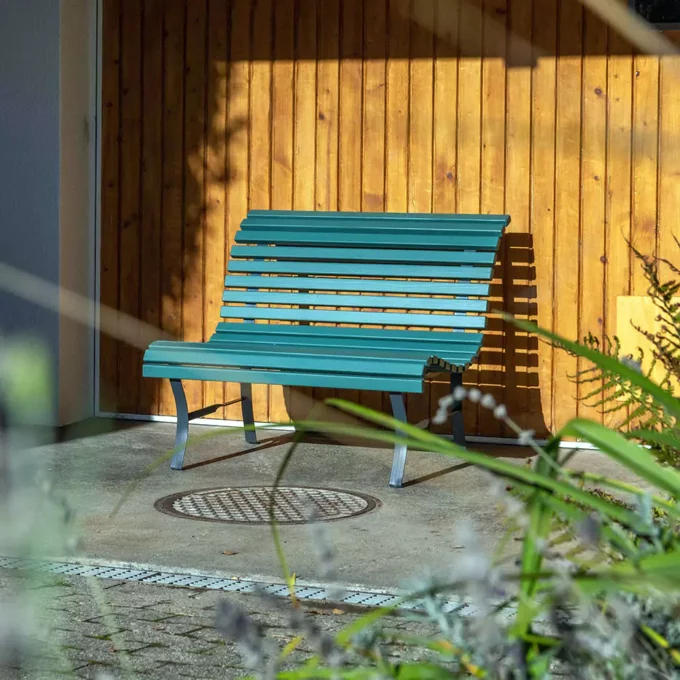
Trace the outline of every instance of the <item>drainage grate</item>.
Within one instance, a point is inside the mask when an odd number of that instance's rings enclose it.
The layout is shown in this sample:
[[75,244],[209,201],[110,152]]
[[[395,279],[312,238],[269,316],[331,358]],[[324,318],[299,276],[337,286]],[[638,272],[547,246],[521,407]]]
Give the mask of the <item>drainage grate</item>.
[[[130,581],[155,585],[245,593],[260,593],[283,598],[289,597],[289,587],[282,583],[269,583],[235,577],[221,577],[202,573],[172,572],[132,565],[122,566],[114,564],[83,564],[75,562],[58,562],[0,557],[0,569],[7,569],[96,578],[105,580]],[[299,584],[295,588],[296,597],[300,600],[346,604],[362,607],[392,606],[401,611],[423,611],[423,604],[417,601],[401,601],[401,596],[395,593],[370,591],[353,588],[340,591],[335,588]],[[444,605],[445,611],[461,610],[461,614],[465,615],[469,607],[461,601],[448,600]]]
[[369,512],[380,505],[380,501],[364,494],[333,489],[302,487],[278,487],[275,493],[273,487],[227,487],[183,492],[162,498],[155,502],[156,509],[167,514],[188,519],[228,523],[269,524],[271,500],[275,496],[274,515],[279,524],[303,524],[310,522],[310,515],[316,521],[331,521],[353,517]]

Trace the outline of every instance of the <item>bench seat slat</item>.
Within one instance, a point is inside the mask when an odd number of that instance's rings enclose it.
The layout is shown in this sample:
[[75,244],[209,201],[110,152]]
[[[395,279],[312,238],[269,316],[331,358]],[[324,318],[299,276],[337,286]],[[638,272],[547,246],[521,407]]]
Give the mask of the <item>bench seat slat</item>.
[[286,321],[300,321],[324,323],[412,326],[419,326],[437,328],[485,328],[485,318],[479,315],[398,313],[382,312],[357,312],[349,311],[283,308],[246,307],[236,306],[223,306],[220,313],[222,318],[241,319],[252,319]]
[[355,308],[396,309],[480,312],[487,311],[487,300],[475,299],[419,297],[408,296],[398,297],[385,296],[285,293],[237,291],[230,290],[223,293],[223,301],[230,303],[265,304],[272,305],[301,305],[317,307],[351,307]]
[[256,288],[289,290],[367,292],[380,293],[395,293],[441,295],[476,296],[488,296],[490,286],[486,283],[456,283],[431,281],[413,281],[377,279],[301,277],[289,276],[227,275],[225,279],[225,286],[229,288]]
[[262,384],[343,389],[358,389],[380,391],[412,393],[423,393],[423,377],[414,378],[374,376],[358,374],[338,374],[256,370],[230,369],[158,364],[144,364],[143,377],[185,380],[214,381],[250,384]]
[[484,234],[470,230],[441,234],[391,232],[387,230],[363,230],[352,233],[333,231],[321,227],[315,231],[310,229],[293,231],[279,229],[238,231],[235,237],[236,243],[243,244],[310,245],[317,246],[322,244],[327,247],[334,246],[340,247],[351,246],[390,248],[438,249],[443,248],[468,248],[481,251],[496,251],[500,234]]
[[237,333],[255,337],[260,336],[267,337],[274,336],[295,337],[294,343],[301,337],[318,338],[320,342],[335,343],[346,339],[380,343],[384,342],[405,343],[412,342],[425,347],[431,345],[454,346],[471,343],[482,343],[483,333],[472,332],[409,330],[382,328],[368,328],[325,326],[277,325],[228,322],[222,322],[217,325],[216,334],[230,335]]
[[453,251],[403,250],[356,248],[321,248],[277,246],[233,246],[231,252],[231,258],[258,258],[278,260],[338,262],[399,263],[409,264],[416,263],[459,265],[493,265],[495,258],[495,251]]
[[240,350],[228,348],[221,352],[219,347],[205,348],[192,344],[178,343],[173,347],[156,347],[152,345],[145,355],[148,363],[214,366],[230,368],[269,369],[332,373],[350,373],[374,375],[422,376],[428,362],[414,358],[398,358],[384,357],[380,359],[369,356],[356,355],[334,356],[321,353],[313,354],[308,351],[295,351],[287,347],[284,351]]
[[[357,358],[362,361],[377,363],[412,362],[416,368],[433,363],[440,365],[444,362],[455,365],[463,364],[470,360],[473,352],[463,346],[455,351],[445,351],[444,355],[434,354],[426,349],[382,348],[375,346],[353,347],[340,347],[316,344],[310,345],[300,344],[290,345],[267,343],[245,342],[232,339],[217,339],[204,343],[168,341],[157,341],[150,346],[145,360],[157,363],[204,363],[195,357],[218,357],[216,365],[228,366],[233,365],[248,365],[236,361],[236,357],[244,355],[255,356],[297,357],[303,359],[307,357],[316,358],[322,357],[335,363],[340,360]],[[381,369],[373,371],[379,373]]]
[[[441,346],[434,348],[425,348],[414,343],[400,342],[402,343],[385,343],[384,350],[416,356],[422,359],[434,355],[452,365],[460,367],[469,365],[479,349],[480,343],[450,347]],[[369,344],[368,342],[349,338],[342,342],[334,340],[333,344],[321,343],[316,339],[303,336],[297,339],[299,347],[323,348],[327,351],[348,352],[363,352],[374,348],[376,344]],[[218,347],[222,351],[222,345],[234,342],[246,342],[254,350],[277,343],[278,336],[272,337],[271,342],[267,342],[264,338],[230,337],[226,339],[223,334],[216,334],[205,344]],[[279,342],[284,342],[286,338],[280,338]]]
[[357,276],[371,276],[405,278],[415,278],[461,280],[490,280],[492,268],[488,266],[435,266],[378,264],[310,262],[241,260],[232,260],[229,265],[230,272],[262,274],[266,273],[279,274]]

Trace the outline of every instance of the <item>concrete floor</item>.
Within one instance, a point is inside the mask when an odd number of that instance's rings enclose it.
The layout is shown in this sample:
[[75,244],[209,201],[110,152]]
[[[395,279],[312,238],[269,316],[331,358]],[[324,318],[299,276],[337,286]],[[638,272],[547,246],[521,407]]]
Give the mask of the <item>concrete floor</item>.
[[[169,516],[154,510],[154,502],[162,496],[181,491],[231,485],[270,485],[289,445],[290,435],[268,432],[260,433],[262,444],[252,447],[245,444],[240,433],[198,426],[192,428],[191,436],[216,431],[220,435],[200,440],[188,449],[186,471],[174,472],[166,462],[140,481],[114,519],[109,515],[128,486],[143,475],[143,470],[173,445],[174,424],[147,424],[126,426],[98,423],[98,431],[46,447],[54,480],[76,513],[81,530],[85,557],[175,568],[213,571],[277,581],[282,578],[268,526],[246,526],[194,521]],[[480,470],[436,454],[409,452],[406,474],[407,486],[398,490],[387,487],[392,456],[391,450],[315,442],[298,446],[283,483],[327,487],[366,493],[378,498],[382,505],[366,515],[324,524],[336,554],[338,583],[388,589],[403,587],[427,568],[442,569],[454,561],[462,548],[456,544],[455,529],[463,521],[469,521],[490,551],[505,530],[501,513],[488,499],[488,482]],[[282,526],[281,531],[290,567],[302,582],[322,580],[307,526]],[[572,460],[573,467],[611,473],[613,466],[597,452],[583,451]],[[528,452],[516,447],[472,447],[521,462]]]

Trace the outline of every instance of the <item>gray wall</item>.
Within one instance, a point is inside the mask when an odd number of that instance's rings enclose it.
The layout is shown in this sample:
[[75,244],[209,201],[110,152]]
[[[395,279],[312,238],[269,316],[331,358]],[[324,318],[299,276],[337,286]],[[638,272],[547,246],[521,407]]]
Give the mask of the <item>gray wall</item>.
[[[59,0],[1,0],[0,5],[0,152],[0,260],[56,283],[59,279],[59,44]],[[55,350],[58,344],[58,315],[0,291],[0,330],[3,334],[28,332],[39,335]]]
[[[91,42],[87,21],[75,14],[77,5],[85,12],[96,3],[87,1],[60,0],[0,0],[0,261],[35,275],[54,284],[67,284],[70,289],[88,295],[91,287],[91,262],[93,255],[90,233],[90,187],[86,181],[93,169],[89,162],[87,121],[92,63],[88,63],[87,47]],[[30,334],[43,340],[50,348],[54,371],[53,380],[55,412],[63,411],[57,395],[70,403],[59,422],[65,424],[86,416],[90,407],[81,396],[89,388],[86,398],[91,399],[92,361],[88,328],[75,331],[61,320],[57,311],[45,309],[0,290],[0,335]],[[70,396],[67,369],[76,375]],[[72,26],[64,41],[64,24]],[[84,41],[85,50],[74,41]]]

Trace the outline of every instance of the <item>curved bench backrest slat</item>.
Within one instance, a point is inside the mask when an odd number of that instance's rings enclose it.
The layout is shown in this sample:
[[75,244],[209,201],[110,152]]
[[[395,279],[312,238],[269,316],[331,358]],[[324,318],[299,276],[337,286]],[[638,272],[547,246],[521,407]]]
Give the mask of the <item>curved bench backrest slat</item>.
[[309,324],[379,325],[447,329],[483,329],[490,282],[501,235],[511,218],[503,215],[459,215],[281,211],[251,211],[243,222],[232,249],[221,314],[224,319]]

